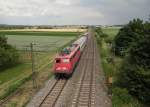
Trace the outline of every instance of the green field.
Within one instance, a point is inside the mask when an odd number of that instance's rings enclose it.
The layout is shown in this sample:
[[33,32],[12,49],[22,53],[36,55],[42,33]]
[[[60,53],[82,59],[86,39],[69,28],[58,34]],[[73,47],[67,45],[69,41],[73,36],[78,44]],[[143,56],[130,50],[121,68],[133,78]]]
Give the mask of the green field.
[[118,33],[120,28],[115,28],[111,27],[113,28],[102,28],[103,32],[109,34],[107,35],[115,37],[117,33]]
[[30,43],[35,43],[34,47],[36,51],[48,51],[53,50],[57,48],[59,48],[67,43],[72,40],[75,39],[76,36],[63,36],[59,35],[55,36],[37,36],[29,35],[31,36],[23,35],[6,35],[6,36],[8,39],[8,43],[16,47],[17,49],[22,50],[28,50],[30,49],[29,45],[30,47]]
[[112,28],[102,28],[103,32],[107,34],[109,39],[113,40],[116,35],[119,31],[120,28],[116,28],[110,27]]
[[21,36],[22,35],[29,36],[33,35],[31,36],[35,35],[36,36],[42,36],[40,35],[45,36],[70,36],[68,37],[73,36],[78,36],[76,35],[82,33],[80,32],[58,32],[44,31],[0,31],[0,35],[20,35]]

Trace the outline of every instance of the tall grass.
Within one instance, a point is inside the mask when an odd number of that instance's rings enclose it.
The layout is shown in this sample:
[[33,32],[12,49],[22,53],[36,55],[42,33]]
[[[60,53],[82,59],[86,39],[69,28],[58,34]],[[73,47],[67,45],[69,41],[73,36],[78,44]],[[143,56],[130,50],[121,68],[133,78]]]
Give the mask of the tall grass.
[[32,75],[29,76],[17,81],[9,86],[0,97],[1,100],[5,98],[14,92],[23,84],[27,81],[31,79]]

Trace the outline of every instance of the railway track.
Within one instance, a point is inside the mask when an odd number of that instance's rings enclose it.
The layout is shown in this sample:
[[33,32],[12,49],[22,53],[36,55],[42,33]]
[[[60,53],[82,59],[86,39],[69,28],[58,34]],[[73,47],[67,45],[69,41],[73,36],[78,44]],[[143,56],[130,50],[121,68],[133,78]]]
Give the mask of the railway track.
[[67,82],[67,80],[62,79],[64,80],[60,79],[56,81],[55,82],[52,87],[47,94],[43,99],[39,105],[38,107],[54,107],[57,101],[61,94],[61,93],[65,86]]
[[82,71],[82,75],[77,87],[77,89],[74,96],[74,99],[73,99],[71,107],[92,107],[92,106],[94,107],[95,90],[95,73],[93,72],[95,68],[95,46],[94,39],[95,38],[91,37],[91,40],[89,40],[87,52],[85,59],[84,59],[86,63],[84,63],[83,67],[81,71]]

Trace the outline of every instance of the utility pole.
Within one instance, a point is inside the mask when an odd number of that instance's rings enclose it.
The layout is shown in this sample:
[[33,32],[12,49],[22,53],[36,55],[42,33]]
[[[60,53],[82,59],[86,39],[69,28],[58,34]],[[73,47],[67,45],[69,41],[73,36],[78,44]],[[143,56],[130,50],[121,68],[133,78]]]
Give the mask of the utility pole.
[[34,55],[33,46],[35,44],[31,43],[30,44],[31,51],[31,55],[32,67],[32,74],[33,84],[33,88],[37,88],[36,82],[36,78],[35,65],[35,59]]

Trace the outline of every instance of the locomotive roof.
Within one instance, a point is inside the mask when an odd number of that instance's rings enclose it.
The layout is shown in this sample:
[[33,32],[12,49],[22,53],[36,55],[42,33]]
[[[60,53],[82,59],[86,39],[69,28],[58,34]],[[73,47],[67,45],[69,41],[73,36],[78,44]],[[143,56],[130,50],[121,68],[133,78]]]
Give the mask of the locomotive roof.
[[77,45],[76,43],[76,47],[75,44],[71,44],[73,45],[70,47],[65,47],[67,48],[71,51],[70,52],[69,54],[65,54],[61,53],[56,56],[56,58],[69,58],[76,52],[79,47],[78,43]]

